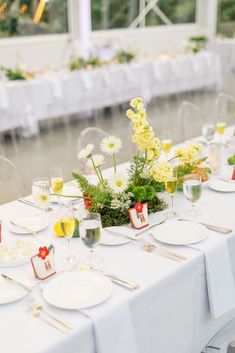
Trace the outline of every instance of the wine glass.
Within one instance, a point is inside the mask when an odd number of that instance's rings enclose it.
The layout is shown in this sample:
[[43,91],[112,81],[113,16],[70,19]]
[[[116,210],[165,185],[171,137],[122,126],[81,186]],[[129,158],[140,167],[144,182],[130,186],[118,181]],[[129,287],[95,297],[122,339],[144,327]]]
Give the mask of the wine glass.
[[60,195],[62,194],[63,190],[63,186],[64,186],[62,169],[59,167],[54,167],[52,168],[51,169],[51,186],[53,193],[57,195],[58,205],[59,209],[60,207]]
[[32,188],[32,194],[35,205],[39,207],[40,209],[44,211],[48,210],[50,202],[50,185],[49,178],[45,177],[39,177],[41,178],[37,178],[33,179]]
[[213,139],[215,134],[215,128],[213,124],[205,124],[204,126],[203,124],[202,130],[202,134],[204,138],[206,141],[206,142],[208,146]]
[[162,141],[161,139],[162,145],[162,149],[165,154],[166,158],[167,158],[169,153],[171,152],[172,146],[172,139],[171,132],[167,130],[168,131],[163,131],[162,136]]
[[225,130],[226,124],[225,122],[218,122],[216,125],[216,131],[217,133],[220,137],[220,143],[222,143],[222,138],[224,134]]
[[174,209],[174,194],[176,193],[177,189],[177,170],[175,167],[172,174],[172,176],[171,176],[165,180],[165,188],[167,192],[170,196],[171,200],[171,209],[169,213],[168,214],[168,218],[173,218],[177,216]]
[[202,187],[202,183],[201,178],[199,175],[195,174],[191,174],[184,177],[183,188],[184,195],[186,199],[190,202],[191,202],[191,207],[190,209],[186,211],[186,215],[193,217],[199,215],[200,213],[201,212],[196,209],[195,208],[195,204],[199,199],[201,195]]
[[94,255],[94,248],[100,243],[102,227],[100,215],[97,213],[88,212],[86,216],[81,220],[79,226],[80,236],[85,246],[86,245],[90,250],[90,254],[84,261],[85,264],[91,267],[94,267],[101,262],[100,256]]
[[75,262],[76,258],[71,254],[70,241],[74,233],[75,227],[75,220],[72,209],[67,206],[63,205],[64,206],[60,208],[60,218],[59,223],[60,221],[60,226],[63,236],[67,239],[68,245],[68,256],[64,259],[64,263],[68,265],[71,265]]

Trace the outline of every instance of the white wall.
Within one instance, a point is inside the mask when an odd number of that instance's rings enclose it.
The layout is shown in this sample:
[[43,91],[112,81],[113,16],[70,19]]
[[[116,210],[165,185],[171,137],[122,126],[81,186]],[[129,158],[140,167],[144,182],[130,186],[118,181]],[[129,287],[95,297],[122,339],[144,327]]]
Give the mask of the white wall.
[[[74,50],[70,35],[54,35],[46,36],[41,36],[27,37],[4,39],[0,39],[0,65],[3,65],[12,67],[21,64],[35,68],[44,68],[47,64],[57,68],[65,65]],[[200,32],[198,25],[178,25],[176,26],[166,26],[132,29],[126,29],[103,31],[98,31],[92,32],[92,41],[94,44],[101,45],[108,42],[120,48],[130,48],[144,54],[168,50],[176,50],[181,48],[182,42],[190,36]]]

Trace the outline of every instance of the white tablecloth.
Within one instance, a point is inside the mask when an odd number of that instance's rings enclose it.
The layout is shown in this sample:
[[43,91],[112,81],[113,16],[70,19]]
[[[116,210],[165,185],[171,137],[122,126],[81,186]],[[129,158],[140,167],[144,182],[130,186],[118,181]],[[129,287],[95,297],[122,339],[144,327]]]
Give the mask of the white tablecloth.
[[[188,247],[173,247],[173,249],[188,257],[187,261],[178,263],[152,253],[147,253],[143,251],[133,243],[122,246],[112,247],[99,246],[96,251],[103,257],[105,269],[116,274],[139,283],[140,287],[137,291],[131,292],[115,285],[114,297],[129,305],[134,331],[139,353],[200,353],[205,344],[231,319],[235,317],[235,309],[216,319],[213,318],[209,307],[205,269],[204,257],[202,252]],[[85,353],[96,353],[91,321],[77,312],[57,311],[74,325],[75,329],[69,336],[65,336],[39,320],[26,316],[26,304],[27,298],[20,301],[0,307],[0,341],[4,353],[14,353],[18,349],[25,353]],[[209,231],[210,240],[218,242],[223,239],[227,239],[233,274],[235,279],[235,224],[234,211],[235,201],[234,194],[224,194],[215,192],[205,186],[198,206],[202,212],[200,219],[212,224],[222,225],[233,228],[233,235],[222,235]],[[13,217],[38,214],[38,210],[16,201],[0,206],[0,219],[4,219],[3,228],[3,236],[11,238],[16,237],[8,230],[8,220]],[[65,240],[55,237],[51,225],[48,229],[38,234],[35,238],[43,244],[55,243],[58,256],[64,255]],[[32,283],[34,281],[33,272],[29,265],[3,271],[27,279]],[[175,204],[177,212],[182,215],[189,206],[180,193],[176,198]],[[72,246],[77,255],[81,257],[85,255],[86,250],[79,239],[72,239]],[[162,213],[151,215],[152,222],[162,219]],[[98,309],[102,315],[102,309],[108,303],[103,303]],[[232,172],[232,167],[226,167],[228,173]],[[121,339],[117,331],[116,340]],[[110,309],[112,313],[112,302],[109,302]],[[110,317],[105,310],[104,310],[106,317]],[[107,331],[107,340],[109,335]]]
[[221,66],[219,56],[208,52],[202,52],[195,55],[179,55],[175,58],[160,59],[156,60],[150,59],[141,62],[103,67],[89,71],[80,71],[68,73],[58,73],[57,75],[23,81],[0,83],[0,132],[13,128],[21,127],[25,135],[37,133],[39,121],[69,114],[110,106],[128,101],[136,96],[140,96],[147,102],[153,97],[191,90],[196,90],[206,87],[210,88],[221,84]]
[[221,61],[223,73],[227,74],[233,70],[235,70],[235,39],[225,39],[222,41],[220,41],[208,44],[208,50],[214,53],[219,55],[221,59]]

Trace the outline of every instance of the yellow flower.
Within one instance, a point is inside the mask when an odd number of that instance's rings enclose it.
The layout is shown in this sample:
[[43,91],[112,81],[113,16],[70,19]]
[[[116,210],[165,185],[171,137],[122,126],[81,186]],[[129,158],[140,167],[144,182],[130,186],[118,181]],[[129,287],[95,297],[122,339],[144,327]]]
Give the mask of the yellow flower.
[[134,108],[138,108],[139,106],[143,106],[143,105],[142,101],[143,102],[141,98],[134,98],[136,99],[132,99],[130,103],[130,106]]
[[176,152],[176,156],[179,158],[182,163],[191,163],[194,161],[201,150],[202,149],[201,145],[192,143],[188,145],[183,147],[178,148]]
[[150,169],[150,173],[154,180],[158,182],[163,182],[170,178],[173,174],[173,167],[169,162],[165,161],[159,161],[159,162],[153,165]]

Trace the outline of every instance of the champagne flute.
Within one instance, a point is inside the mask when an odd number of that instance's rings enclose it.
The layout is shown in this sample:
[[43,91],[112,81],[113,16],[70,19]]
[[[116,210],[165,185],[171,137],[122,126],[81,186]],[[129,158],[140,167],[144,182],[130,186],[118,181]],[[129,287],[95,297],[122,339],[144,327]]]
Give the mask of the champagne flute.
[[172,146],[172,139],[171,132],[169,131],[163,131],[162,136],[162,149],[165,154],[166,158],[168,158],[168,154],[171,152]]
[[184,195],[186,199],[190,202],[191,202],[191,207],[190,209],[186,211],[186,215],[193,217],[201,214],[199,210],[195,209],[195,204],[199,199],[201,195],[202,187],[201,177],[199,175],[195,174],[191,174],[189,175],[184,177],[183,188]]
[[68,207],[64,205],[63,206],[60,210],[60,227],[63,235],[66,240],[67,238],[68,246],[68,255],[64,260],[65,264],[70,265],[71,265],[75,262],[76,258],[71,254],[70,241],[74,233],[75,227],[75,219],[73,213],[73,211]]
[[39,177],[41,178],[37,178],[33,179],[32,188],[32,194],[35,205],[36,205],[41,209],[44,211],[48,210],[50,202],[50,185],[49,178],[45,177]]
[[94,255],[94,248],[97,247],[100,241],[101,237],[102,226],[101,221],[100,214],[96,213],[89,212],[80,222],[79,226],[80,236],[85,246],[86,245],[90,250],[90,255],[83,262],[89,266],[94,267],[101,262],[100,256]]
[[226,124],[225,122],[218,122],[216,125],[216,131],[217,133],[220,137],[220,142],[222,145],[222,138],[224,134],[225,130]]
[[60,195],[62,194],[63,190],[64,183],[63,182],[63,178],[62,169],[59,167],[55,167],[51,168],[51,186],[53,193],[57,195],[58,204],[58,208],[60,208]]
[[175,167],[172,174],[165,182],[165,188],[167,192],[170,196],[171,200],[171,210],[168,214],[168,218],[173,218],[177,216],[174,209],[174,196],[177,190],[177,170]]

